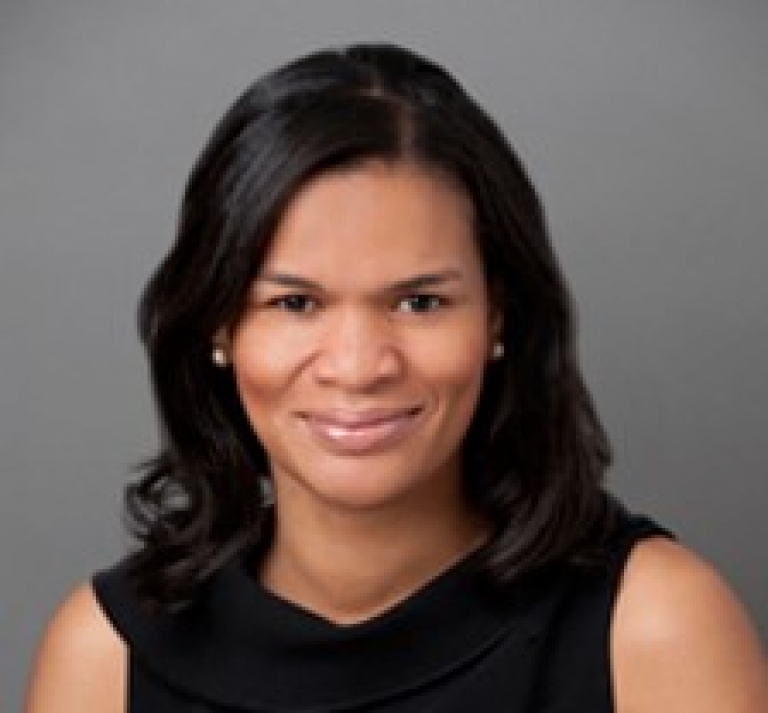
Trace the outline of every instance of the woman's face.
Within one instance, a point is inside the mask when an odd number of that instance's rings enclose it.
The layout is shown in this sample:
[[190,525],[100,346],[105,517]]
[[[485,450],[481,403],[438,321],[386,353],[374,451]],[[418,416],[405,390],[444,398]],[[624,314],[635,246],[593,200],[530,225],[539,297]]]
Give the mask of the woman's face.
[[282,490],[301,490],[329,506],[371,508],[427,492],[460,478],[460,447],[477,403],[495,332],[483,270],[473,236],[472,205],[460,189],[439,174],[410,163],[369,162],[321,175],[307,184],[285,210],[260,271],[251,288],[244,317],[230,335],[228,347],[239,394],[253,428],[268,455],[278,503]]

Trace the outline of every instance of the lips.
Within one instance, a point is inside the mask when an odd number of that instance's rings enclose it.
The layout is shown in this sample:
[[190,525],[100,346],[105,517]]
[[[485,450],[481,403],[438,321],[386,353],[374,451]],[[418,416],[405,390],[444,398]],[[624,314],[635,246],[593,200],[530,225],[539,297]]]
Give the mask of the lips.
[[316,440],[327,450],[340,455],[359,455],[384,450],[397,444],[409,435],[415,426],[422,411],[422,407],[409,407],[397,409],[371,409],[363,411],[326,410],[299,413],[299,417]]

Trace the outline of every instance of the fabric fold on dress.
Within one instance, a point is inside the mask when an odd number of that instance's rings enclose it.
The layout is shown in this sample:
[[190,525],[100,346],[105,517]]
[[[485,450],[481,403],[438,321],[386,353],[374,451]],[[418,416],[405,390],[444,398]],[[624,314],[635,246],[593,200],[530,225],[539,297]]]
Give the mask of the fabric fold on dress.
[[481,704],[482,713],[535,711],[562,710],[557,702],[565,692],[590,703],[589,711],[609,711],[611,694],[608,637],[613,601],[623,566],[634,543],[645,537],[666,533],[648,519],[621,515],[601,566],[587,570],[561,564],[499,588],[478,571],[479,552],[471,554],[386,611],[359,624],[340,626],[269,592],[255,580],[255,567],[244,557],[227,565],[205,585],[192,605],[177,613],[148,613],[138,603],[129,582],[125,562],[95,575],[93,585],[100,603],[130,652],[131,688],[137,701],[163,701],[164,713],[179,711],[257,711],[280,713],[318,713],[322,711],[468,711]]

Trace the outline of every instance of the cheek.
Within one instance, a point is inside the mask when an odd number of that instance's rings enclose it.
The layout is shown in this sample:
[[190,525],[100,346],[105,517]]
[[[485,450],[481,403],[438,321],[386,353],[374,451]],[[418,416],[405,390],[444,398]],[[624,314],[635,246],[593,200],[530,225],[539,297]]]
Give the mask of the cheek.
[[432,423],[434,428],[435,447],[434,452],[436,457],[446,457],[459,449],[475,414],[481,391],[486,365],[487,348],[482,338],[474,341],[441,345],[442,349],[434,349],[428,367],[423,364],[423,381],[427,383],[432,392],[434,410]]
[[262,338],[256,334],[245,334],[233,341],[231,358],[235,381],[240,398],[255,431],[259,431],[266,421],[268,411],[276,405],[295,368],[291,356],[296,353],[284,339]]
[[480,388],[487,364],[487,346],[485,333],[478,330],[476,334],[464,332],[465,336],[459,343],[455,338],[434,339],[422,353],[419,359],[419,371],[438,388],[442,387],[449,390],[455,398],[473,399]]
[[262,327],[247,324],[234,338],[232,344],[232,361],[239,385],[250,390],[263,390],[267,391],[277,388],[288,380],[293,373],[298,369],[307,350],[307,342],[299,330]]

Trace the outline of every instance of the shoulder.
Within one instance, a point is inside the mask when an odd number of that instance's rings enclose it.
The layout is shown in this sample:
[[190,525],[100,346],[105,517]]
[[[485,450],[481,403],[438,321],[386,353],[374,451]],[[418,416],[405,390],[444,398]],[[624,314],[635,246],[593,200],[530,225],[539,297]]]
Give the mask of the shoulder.
[[124,711],[127,664],[127,654],[123,642],[115,632],[102,610],[89,583],[84,583],[73,590],[58,607],[47,626],[34,661],[26,703],[26,713],[61,713],[98,711],[102,713]]
[[707,563],[689,550],[666,538],[654,537],[640,542],[633,549],[625,566],[615,606],[611,636],[611,652],[616,708],[619,713],[636,713],[695,710],[701,713],[751,713],[768,709],[768,667],[756,633],[739,601],[718,573]]

